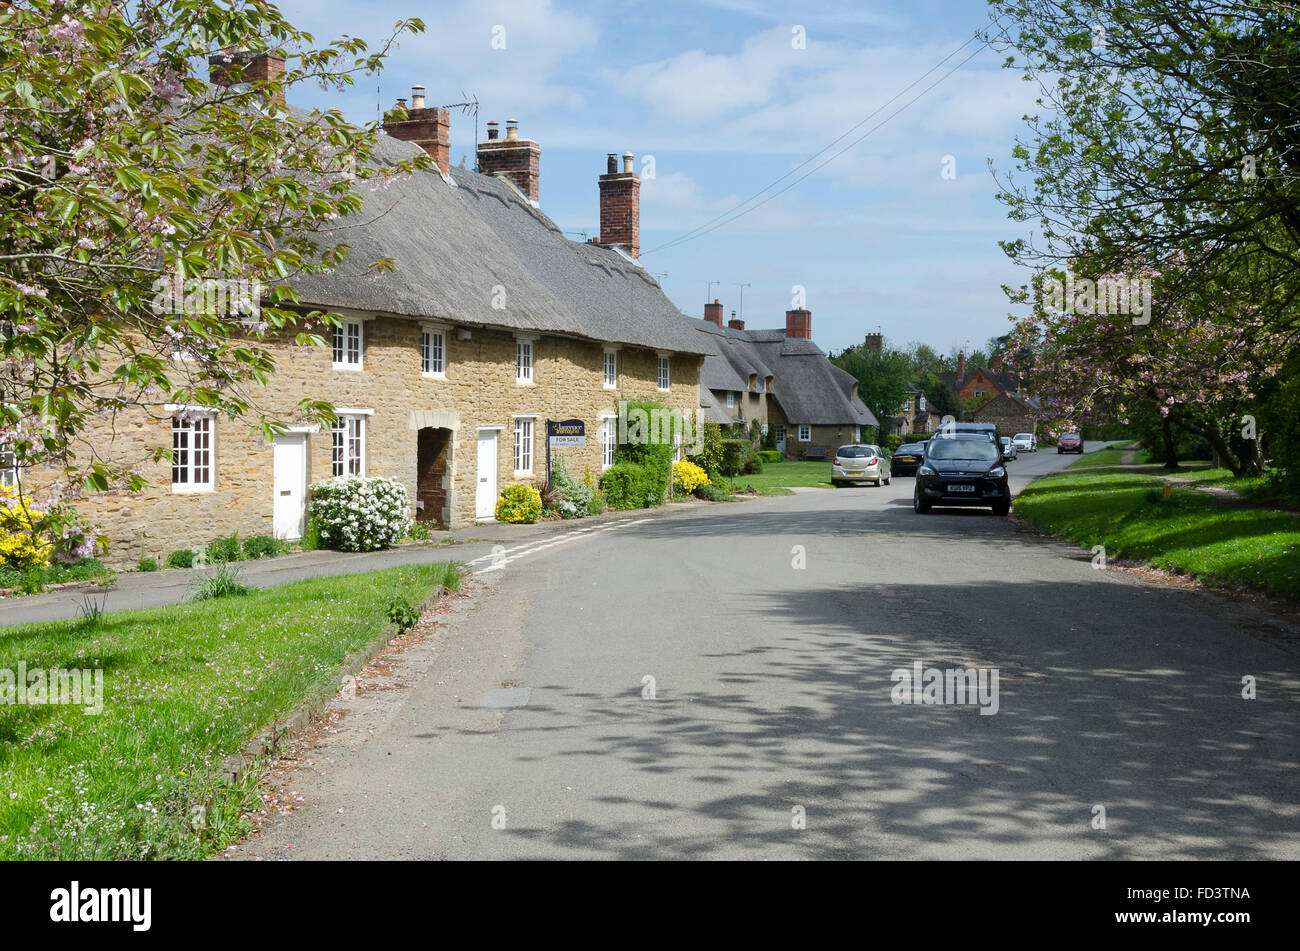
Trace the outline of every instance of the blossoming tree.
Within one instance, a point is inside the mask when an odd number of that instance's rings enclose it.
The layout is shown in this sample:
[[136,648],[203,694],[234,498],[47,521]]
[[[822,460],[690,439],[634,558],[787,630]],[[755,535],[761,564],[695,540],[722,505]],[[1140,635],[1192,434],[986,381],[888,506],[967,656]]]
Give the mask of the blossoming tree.
[[[256,400],[259,386],[275,369],[271,340],[323,346],[320,330],[336,318],[294,307],[293,276],[328,269],[349,252],[338,233],[342,220],[361,207],[357,189],[429,164],[425,156],[379,170],[370,162],[378,133],[375,123],[355,128],[336,110],[306,112],[287,108],[284,91],[298,82],[341,88],[379,69],[399,34],[424,29],[419,20],[400,21],[377,50],[350,36],[319,47],[268,3],[253,0],[219,3],[202,0],[23,0],[0,6],[0,409],[0,462],[23,469],[52,467],[57,494],[144,484],[136,464],[109,459],[84,437],[89,426],[141,411],[162,414],[167,403],[201,406],[244,418],[271,437],[286,424]],[[156,307],[159,289],[207,278],[245,290],[232,306]],[[283,73],[244,74],[245,50],[264,51],[285,62]],[[327,404],[304,401],[284,415],[307,419],[329,414]],[[209,84],[209,63],[228,70],[229,85]],[[377,273],[393,268],[393,261],[366,262]],[[168,444],[153,451],[154,461],[171,452]]]

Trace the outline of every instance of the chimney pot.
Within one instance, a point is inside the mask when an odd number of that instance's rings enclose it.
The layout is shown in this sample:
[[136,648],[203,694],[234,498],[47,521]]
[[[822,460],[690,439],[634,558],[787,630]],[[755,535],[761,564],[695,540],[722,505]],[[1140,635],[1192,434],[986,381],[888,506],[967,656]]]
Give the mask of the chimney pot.
[[[641,183],[639,177],[633,170],[633,154],[626,151],[623,155],[623,169],[621,173],[616,170],[616,155],[610,152],[607,157],[607,174],[600,176],[598,182],[600,197],[600,244],[604,246],[622,246],[634,260],[639,257],[639,191]],[[721,327],[721,315],[719,311],[717,324]]]
[[607,174],[617,174],[618,170],[618,165],[616,153],[607,153]]
[[488,140],[478,144],[477,155],[479,172],[486,175],[505,174],[523,194],[533,201],[537,201],[539,192],[540,148],[536,142],[518,136],[518,120],[510,117],[507,121],[507,135],[503,140],[499,135],[498,122],[488,122]]
[[[221,51],[209,57],[210,83],[227,88],[255,82],[266,82],[281,79],[285,68],[285,59],[273,53],[254,53],[242,47],[232,50]],[[275,97],[283,104],[284,98],[282,89]]]
[[412,86],[411,107],[407,109],[407,99],[401,96],[397,100],[397,105],[406,111],[406,119],[385,121],[384,130],[390,136],[417,145],[430,155],[441,173],[448,174],[450,169],[450,116],[448,111],[441,107],[427,108],[423,86]]
[[805,308],[798,308],[786,311],[786,338],[811,339],[811,312]]

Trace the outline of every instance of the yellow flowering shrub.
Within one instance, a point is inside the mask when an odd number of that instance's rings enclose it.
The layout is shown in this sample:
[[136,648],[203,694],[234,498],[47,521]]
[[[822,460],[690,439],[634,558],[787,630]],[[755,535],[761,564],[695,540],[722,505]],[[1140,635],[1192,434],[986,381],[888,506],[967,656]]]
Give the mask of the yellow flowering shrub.
[[43,535],[33,530],[34,524],[46,514],[33,508],[29,497],[20,497],[18,493],[6,486],[0,485],[0,565],[21,569],[45,567],[49,562],[52,545]]
[[511,523],[534,523],[541,516],[543,507],[540,494],[535,487],[517,483],[506,486],[498,500],[496,511],[497,521]]
[[683,460],[673,464],[673,484],[676,491],[688,494],[692,493],[701,486],[710,484],[710,481],[704,469],[688,460]]

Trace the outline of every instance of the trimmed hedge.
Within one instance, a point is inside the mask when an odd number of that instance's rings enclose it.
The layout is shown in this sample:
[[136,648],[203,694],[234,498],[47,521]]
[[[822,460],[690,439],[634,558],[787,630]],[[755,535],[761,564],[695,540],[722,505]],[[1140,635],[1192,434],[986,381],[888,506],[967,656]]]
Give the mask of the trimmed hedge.
[[620,462],[604,472],[601,478],[600,487],[607,503],[612,509],[622,510],[653,507],[662,503],[664,487],[655,469],[630,462]]

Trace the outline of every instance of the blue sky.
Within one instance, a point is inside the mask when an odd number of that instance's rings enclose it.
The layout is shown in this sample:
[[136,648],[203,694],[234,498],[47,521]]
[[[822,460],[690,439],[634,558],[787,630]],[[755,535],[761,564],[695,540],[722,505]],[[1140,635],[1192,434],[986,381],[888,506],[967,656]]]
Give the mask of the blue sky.
[[[480,122],[518,118],[521,134],[541,145],[540,206],[565,231],[598,234],[597,180],[608,152],[634,152],[639,170],[652,155],[655,177],[642,179],[641,260],[683,312],[701,317],[709,280],[728,313],[739,308],[742,282],[747,327],[782,327],[794,285],[805,287],[816,341],[827,351],[849,346],[879,327],[894,345],[921,340],[942,351],[968,343],[975,348],[1009,328],[1003,283],[1023,283],[1025,275],[1005,258],[996,241],[1023,234],[996,201],[988,159],[1004,172],[1024,113],[1032,111],[1033,87],[1000,66],[1005,55],[987,49],[875,132],[799,184],[732,223],[672,248],[653,250],[727,211],[807,159],[913,82],[989,22],[984,0],[773,3],[765,0],[716,0],[704,3],[538,0],[281,2],[289,20],[315,34],[318,44],[346,33],[377,43],[400,17],[419,16],[427,32],[404,38],[381,77],[385,108],[419,82],[427,87],[429,105],[454,103],[470,92],[480,100]],[[355,122],[375,118],[376,90],[373,76],[344,93],[305,88],[290,93],[297,106],[338,106]],[[475,155],[473,118],[452,113],[452,162]],[[855,134],[863,133],[975,49],[973,44]],[[504,27],[505,50],[491,48],[495,27]],[[955,179],[941,176],[945,155],[955,159]],[[806,48],[794,49],[794,27],[803,27]]]

